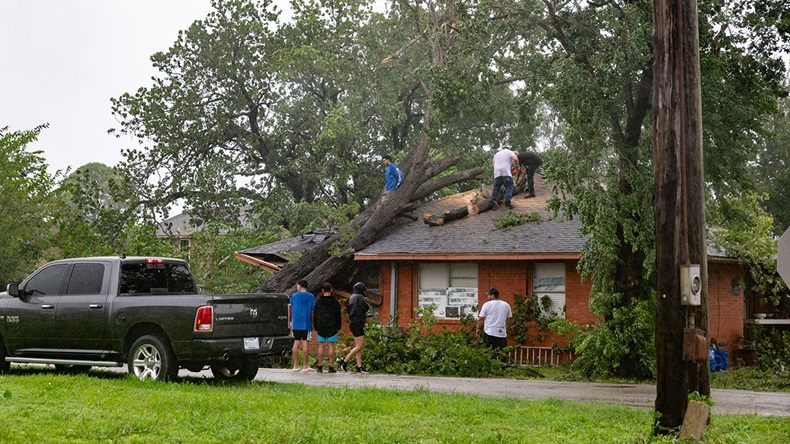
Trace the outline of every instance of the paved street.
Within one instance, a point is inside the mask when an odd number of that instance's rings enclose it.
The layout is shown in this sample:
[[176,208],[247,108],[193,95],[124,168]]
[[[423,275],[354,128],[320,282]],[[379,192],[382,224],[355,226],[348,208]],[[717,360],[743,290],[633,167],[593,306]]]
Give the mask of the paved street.
[[[656,389],[654,385],[632,384],[611,384],[530,380],[403,376],[375,374],[359,375],[341,372],[334,374],[307,372],[294,373],[291,369],[273,369],[261,368],[255,380],[283,383],[299,383],[318,386],[361,387],[408,390],[425,389],[437,392],[473,394],[531,399],[553,398],[577,401],[596,401],[648,409],[652,409],[656,396]],[[725,389],[712,389],[712,398],[715,404],[712,414],[752,414],[790,417],[790,393],[761,392]],[[182,375],[195,375],[183,371]]]

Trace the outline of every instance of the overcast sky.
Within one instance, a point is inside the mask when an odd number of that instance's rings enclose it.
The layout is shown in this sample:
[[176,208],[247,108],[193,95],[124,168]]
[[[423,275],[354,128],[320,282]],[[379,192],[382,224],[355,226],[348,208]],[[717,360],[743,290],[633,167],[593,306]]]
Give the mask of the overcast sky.
[[8,126],[10,131],[29,130],[46,122],[50,125],[28,149],[42,151],[52,171],[70,166],[75,168],[90,162],[101,162],[111,166],[121,160],[120,150],[133,144],[129,139],[118,139],[107,134],[107,129],[118,126],[112,115],[110,99],[152,84],[150,78],[156,74],[149,59],[154,52],[167,50],[177,38],[178,31],[186,28],[196,20],[204,18],[211,9],[210,0],[0,0],[0,128]]

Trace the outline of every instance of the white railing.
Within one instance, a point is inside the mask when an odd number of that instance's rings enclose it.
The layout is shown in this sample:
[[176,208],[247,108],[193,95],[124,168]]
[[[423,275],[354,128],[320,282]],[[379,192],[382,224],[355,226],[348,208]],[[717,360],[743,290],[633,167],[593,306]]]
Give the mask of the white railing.
[[552,347],[518,346],[510,356],[512,364],[523,366],[559,366],[561,361],[568,361],[572,360],[572,353],[566,350],[556,350]]

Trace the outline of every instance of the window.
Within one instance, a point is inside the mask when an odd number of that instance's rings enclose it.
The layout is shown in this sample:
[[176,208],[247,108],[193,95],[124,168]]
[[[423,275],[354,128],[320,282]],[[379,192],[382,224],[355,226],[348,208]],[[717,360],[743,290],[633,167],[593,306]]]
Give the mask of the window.
[[120,294],[155,294],[178,293],[195,293],[195,287],[189,271],[185,265],[177,264],[155,265],[148,265],[141,263],[129,263],[122,266],[120,288]]
[[25,285],[24,289],[25,295],[56,295],[61,294],[61,287],[63,283],[64,274],[69,266],[68,264],[56,264],[43,269],[32,277]]
[[105,265],[97,263],[78,263],[73,267],[66,294],[92,295],[101,294],[105,270]]
[[476,311],[478,303],[478,267],[476,263],[425,263],[419,265],[419,287],[418,306],[423,307],[434,303],[437,307],[434,313],[437,318],[457,318],[464,314],[470,314]]
[[546,296],[550,302],[546,315],[552,316],[553,315],[563,318],[565,317],[565,263],[535,263],[533,283],[533,293],[537,299],[541,307],[544,307],[542,302]]

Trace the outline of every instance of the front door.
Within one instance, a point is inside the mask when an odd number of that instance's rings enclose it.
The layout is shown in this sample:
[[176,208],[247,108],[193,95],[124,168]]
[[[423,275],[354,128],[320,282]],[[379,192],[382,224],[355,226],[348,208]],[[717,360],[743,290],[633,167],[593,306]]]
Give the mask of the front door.
[[108,311],[107,300],[109,276],[111,264],[101,262],[89,263],[77,262],[71,270],[66,290],[59,300],[55,322],[61,338],[58,342],[58,349],[72,356],[76,354],[85,355],[84,359],[97,359],[107,349],[108,343],[107,334],[108,322],[107,315]]
[[7,325],[7,336],[6,341],[10,355],[35,357],[41,355],[46,348],[50,348],[59,337],[54,321],[58,303],[65,286],[65,278],[70,265],[61,263],[51,265],[40,269],[20,285],[20,296],[9,300],[4,321]]

